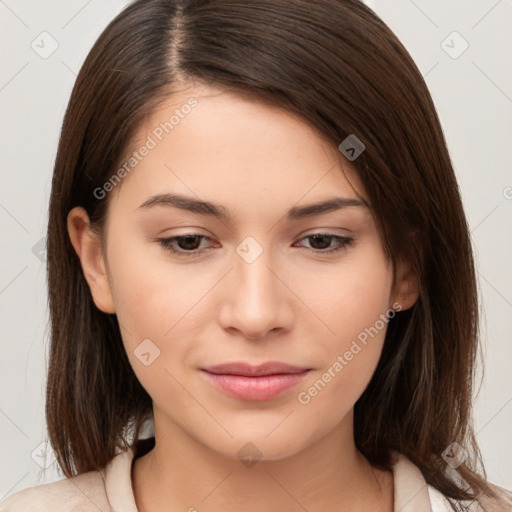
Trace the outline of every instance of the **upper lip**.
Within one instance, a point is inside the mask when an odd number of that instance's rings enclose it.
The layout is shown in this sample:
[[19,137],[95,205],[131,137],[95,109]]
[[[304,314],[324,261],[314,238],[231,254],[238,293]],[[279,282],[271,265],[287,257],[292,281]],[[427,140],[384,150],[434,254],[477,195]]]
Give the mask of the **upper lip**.
[[254,377],[258,376],[262,376],[280,374],[300,373],[309,370],[309,368],[299,367],[280,362],[269,361],[256,366],[243,362],[233,362],[216,365],[203,368],[203,370],[216,374],[250,376]]

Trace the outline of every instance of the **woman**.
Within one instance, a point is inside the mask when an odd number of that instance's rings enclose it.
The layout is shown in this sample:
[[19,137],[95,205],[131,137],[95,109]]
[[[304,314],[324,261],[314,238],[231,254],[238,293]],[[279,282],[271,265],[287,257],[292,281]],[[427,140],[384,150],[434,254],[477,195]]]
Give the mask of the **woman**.
[[[67,480],[19,491],[3,503],[3,511],[95,509],[152,512],[175,510],[370,510],[374,511],[511,510],[511,494],[487,481],[471,424],[472,383],[478,343],[477,295],[471,245],[458,187],[434,105],[419,71],[399,41],[373,12],[357,0],[272,1],[138,0],[129,6],[104,30],[81,69],[65,116],[53,178],[48,235],[48,274],[52,337],[47,394],[47,418],[50,440]],[[143,426],[154,426],[153,436],[142,440]]]

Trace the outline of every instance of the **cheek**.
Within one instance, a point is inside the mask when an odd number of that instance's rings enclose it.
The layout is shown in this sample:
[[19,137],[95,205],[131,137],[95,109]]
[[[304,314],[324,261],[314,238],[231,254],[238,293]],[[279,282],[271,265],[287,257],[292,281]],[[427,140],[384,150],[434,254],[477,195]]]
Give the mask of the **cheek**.
[[[155,258],[155,244],[142,242],[128,235],[115,236],[115,233],[127,233],[126,229],[112,228],[112,240],[109,244],[108,256],[116,313],[127,354],[137,375],[145,379],[154,373],[144,374],[145,362],[156,360],[161,362],[165,355],[165,343],[173,334],[173,327],[181,316],[186,313],[182,290],[184,285],[179,279],[179,275],[168,274],[172,271],[177,274],[174,268]],[[179,347],[173,346],[173,353],[179,351]],[[143,374],[139,375],[140,370]]]
[[193,306],[199,299],[183,290],[184,283],[174,275],[162,271],[161,265],[147,265],[147,260],[138,257],[135,253],[119,258],[119,265],[113,273],[116,292],[116,314],[121,328],[123,341],[127,355],[136,377],[152,398],[158,402],[167,400],[170,395],[179,397],[179,387],[171,376],[175,375],[181,381],[176,369],[181,364],[185,364],[192,347],[186,334],[194,312]]
[[[177,317],[185,314],[187,306],[194,299],[194,278],[198,280],[197,273],[180,269],[178,265],[172,264],[166,256],[165,251],[159,247],[157,242],[148,242],[139,235],[117,237],[113,235],[109,257],[117,315],[128,331],[135,331],[149,338],[149,333],[161,337],[171,329]],[[119,233],[128,231],[126,227],[115,232]]]
[[[317,282],[323,283],[323,294],[316,293],[315,312],[329,328],[329,335],[316,337],[317,344],[315,356],[317,369],[306,384],[301,388],[298,400],[303,405],[310,404],[319,411],[336,411],[335,415],[338,420],[352,407],[366,387],[379,361],[388,325],[395,313],[390,309],[391,303],[392,269],[378,250],[374,247],[374,251],[360,252],[357,262],[347,260],[345,266],[340,266],[339,271],[334,278],[327,279],[317,278]],[[328,332],[326,328],[321,332]]]
[[373,311],[367,310],[365,315],[357,317],[347,317],[345,324],[338,322],[339,331],[343,330],[343,334],[337,338],[335,342],[323,347],[322,365],[318,365],[308,380],[298,391],[296,398],[298,403],[313,417],[321,418],[321,422],[326,431],[338,424],[353,407],[368,385],[381,357],[382,349],[388,324],[392,315],[386,315],[386,311],[376,307]]
[[296,292],[313,314],[323,325],[319,338],[324,341],[321,345],[328,353],[343,351],[348,344],[367,328],[372,327],[381,316],[388,311],[391,305],[392,269],[378,248],[371,246],[351,255],[337,265],[327,266],[313,273],[303,272],[301,279],[297,281]]
[[215,283],[214,275],[210,280],[208,271],[199,272],[194,265],[182,264],[170,260],[166,253],[153,243],[142,243],[135,239],[131,242],[129,237],[123,237],[117,243],[113,242],[109,258],[112,280],[115,292],[116,313],[121,329],[124,345],[132,366],[139,380],[152,396],[156,396],[163,387],[167,393],[174,382],[169,375],[169,371],[179,379],[186,369],[194,365],[193,356],[196,345],[194,332],[203,332],[203,324],[213,321],[216,309],[210,305],[205,311],[208,300],[206,296]]

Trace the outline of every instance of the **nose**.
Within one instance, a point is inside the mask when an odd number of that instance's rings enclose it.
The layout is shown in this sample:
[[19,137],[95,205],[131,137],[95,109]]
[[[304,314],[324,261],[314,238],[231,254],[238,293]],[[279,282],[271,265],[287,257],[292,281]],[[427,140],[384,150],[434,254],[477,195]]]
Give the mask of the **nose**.
[[236,253],[233,258],[233,268],[226,277],[222,292],[219,321],[223,328],[237,333],[250,340],[256,340],[265,338],[273,331],[287,330],[291,328],[293,321],[293,308],[291,302],[294,295],[286,285],[287,278],[286,273],[279,270],[280,268],[272,258],[269,251],[264,250],[255,260],[245,259]]

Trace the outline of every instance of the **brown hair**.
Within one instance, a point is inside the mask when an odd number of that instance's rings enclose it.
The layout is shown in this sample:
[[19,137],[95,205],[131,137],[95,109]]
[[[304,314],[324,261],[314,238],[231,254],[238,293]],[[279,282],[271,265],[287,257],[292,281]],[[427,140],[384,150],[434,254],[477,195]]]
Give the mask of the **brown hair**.
[[[388,257],[394,264],[399,258],[410,262],[420,281],[420,298],[410,310],[400,312],[390,321],[380,362],[366,390],[355,404],[355,445],[374,466],[390,469],[392,449],[404,454],[419,467],[427,482],[452,499],[471,499],[477,494],[499,502],[494,486],[486,480],[482,460],[473,432],[471,414],[475,358],[478,350],[478,303],[472,249],[463,207],[443,133],[431,98],[420,72],[395,35],[371,10],[358,0],[139,0],[130,5],[108,25],[88,55],[77,78],[64,119],[52,183],[47,244],[51,339],[46,410],[49,438],[66,477],[105,467],[119,448],[129,446],[125,428],[131,426],[136,440],[145,419],[151,418],[152,400],[137,380],[125,352],[116,316],[96,309],[66,229],[67,213],[75,206],[83,206],[100,233],[107,214],[108,198],[98,201],[93,192],[113,175],[138,126],[177,85],[191,79],[247,94],[296,114],[338,146],[348,135],[355,134],[367,148],[353,163],[363,183]],[[457,472],[473,492],[463,490],[447,472],[441,453],[455,441],[471,454]]]

